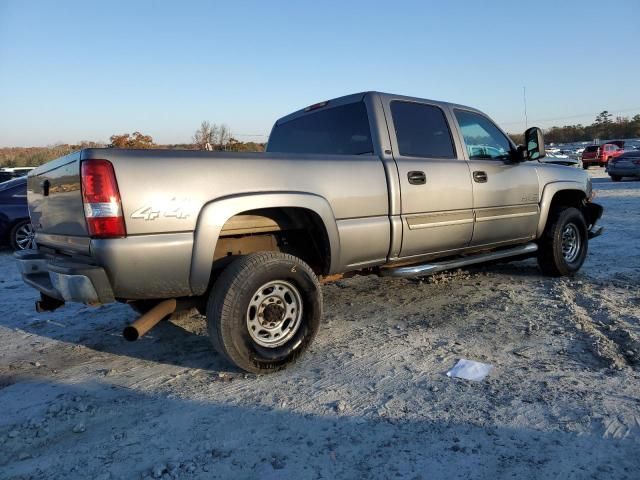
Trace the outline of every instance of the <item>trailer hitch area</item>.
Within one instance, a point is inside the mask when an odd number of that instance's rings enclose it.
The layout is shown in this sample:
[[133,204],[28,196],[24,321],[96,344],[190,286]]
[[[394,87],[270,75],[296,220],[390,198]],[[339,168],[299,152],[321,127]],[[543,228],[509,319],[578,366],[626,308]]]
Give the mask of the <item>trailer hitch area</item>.
[[36,301],[35,304],[36,311],[39,313],[47,312],[51,312],[64,305],[65,303],[64,301],[51,297],[41,292],[40,296],[41,296],[40,300]]

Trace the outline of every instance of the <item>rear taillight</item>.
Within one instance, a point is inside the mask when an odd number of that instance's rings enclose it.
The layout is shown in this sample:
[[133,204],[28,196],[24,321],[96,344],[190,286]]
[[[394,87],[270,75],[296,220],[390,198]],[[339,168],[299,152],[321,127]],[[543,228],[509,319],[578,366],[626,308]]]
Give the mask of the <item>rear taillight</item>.
[[113,238],[126,236],[126,232],[117,182],[112,164],[106,160],[93,159],[83,161],[81,165],[81,180],[84,208],[89,234],[93,238]]

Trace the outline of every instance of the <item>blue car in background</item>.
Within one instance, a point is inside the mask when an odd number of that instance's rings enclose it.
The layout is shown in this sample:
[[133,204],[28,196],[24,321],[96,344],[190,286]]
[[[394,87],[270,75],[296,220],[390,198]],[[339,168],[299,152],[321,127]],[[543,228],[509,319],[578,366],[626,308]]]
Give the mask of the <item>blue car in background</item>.
[[3,243],[8,243],[14,250],[31,249],[35,248],[35,237],[33,228],[30,222],[29,214],[27,206],[27,177],[20,177],[0,183],[0,241]]

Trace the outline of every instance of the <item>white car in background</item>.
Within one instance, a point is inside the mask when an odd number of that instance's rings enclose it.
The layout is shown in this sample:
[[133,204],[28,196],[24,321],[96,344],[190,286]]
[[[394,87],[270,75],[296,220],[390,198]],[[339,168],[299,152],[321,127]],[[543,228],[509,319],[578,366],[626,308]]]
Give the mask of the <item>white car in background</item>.
[[0,183],[14,178],[26,175],[30,171],[36,167],[4,167],[0,169]]
[[543,163],[548,163],[569,166],[578,168],[582,168],[582,162],[579,158],[572,156],[559,153],[549,153],[549,151],[546,151],[546,156],[539,161]]

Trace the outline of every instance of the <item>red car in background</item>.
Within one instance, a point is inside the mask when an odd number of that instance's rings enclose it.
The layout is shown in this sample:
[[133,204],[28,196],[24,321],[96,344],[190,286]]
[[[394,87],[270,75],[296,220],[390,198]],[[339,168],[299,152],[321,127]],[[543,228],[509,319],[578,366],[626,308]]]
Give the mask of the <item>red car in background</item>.
[[618,157],[624,153],[624,141],[614,141],[599,145],[591,145],[586,147],[582,154],[583,169],[587,169],[591,166],[602,166],[606,167],[610,159]]

